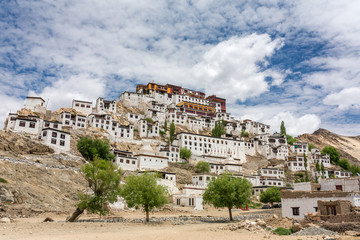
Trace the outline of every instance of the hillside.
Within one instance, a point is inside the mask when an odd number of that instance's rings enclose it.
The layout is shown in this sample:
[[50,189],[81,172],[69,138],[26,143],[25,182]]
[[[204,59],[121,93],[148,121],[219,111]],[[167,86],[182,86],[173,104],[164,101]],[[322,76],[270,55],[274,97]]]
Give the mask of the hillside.
[[342,136],[331,132],[325,129],[319,129],[312,134],[302,134],[296,138],[303,142],[308,142],[314,144],[317,148],[321,150],[324,146],[329,145],[333,146],[337,148],[342,158],[343,157],[349,159],[349,161],[358,165],[360,164],[360,136],[349,137],[347,136]]

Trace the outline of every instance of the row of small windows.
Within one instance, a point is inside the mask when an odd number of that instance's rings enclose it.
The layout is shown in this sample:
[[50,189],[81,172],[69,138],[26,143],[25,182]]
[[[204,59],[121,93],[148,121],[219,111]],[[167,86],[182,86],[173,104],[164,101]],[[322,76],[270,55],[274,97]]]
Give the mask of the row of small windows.
[[86,108],[84,107],[89,108],[91,107],[91,105],[87,105],[85,107],[85,104],[83,104],[75,103],[76,108],[77,107],[79,107]]

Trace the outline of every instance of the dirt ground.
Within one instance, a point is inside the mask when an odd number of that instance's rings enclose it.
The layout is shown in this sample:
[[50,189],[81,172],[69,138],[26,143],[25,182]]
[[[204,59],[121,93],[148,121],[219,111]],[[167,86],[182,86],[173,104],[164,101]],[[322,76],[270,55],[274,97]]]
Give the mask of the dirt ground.
[[[90,222],[74,223],[69,223],[63,222],[67,215],[59,215],[52,213],[46,213],[34,218],[21,218],[15,219],[10,223],[0,224],[0,240],[95,240],[104,239],[108,240],[117,239],[127,239],[142,240],[146,239],[167,240],[177,240],[192,239],[201,240],[224,239],[247,239],[251,240],[270,239],[275,240],[286,239],[301,240],[314,239],[323,239],[323,236],[280,236],[264,231],[251,232],[247,230],[239,230],[235,231],[225,230],[219,228],[228,226],[228,223],[187,223],[184,225],[174,225],[170,222],[145,224],[141,223],[94,223]],[[182,214],[179,212],[157,212],[150,215],[157,217],[164,216],[195,215],[194,212],[184,210]],[[122,214],[117,214],[112,216],[130,218],[134,218],[145,217],[141,211],[133,212],[122,212]],[[222,216],[227,217],[227,211],[214,209],[198,215]],[[56,222],[42,222],[47,217],[53,218]],[[247,214],[250,212],[235,211],[233,215]],[[97,217],[85,215],[82,219]],[[342,237],[341,239],[347,240],[355,238]],[[262,213],[259,209],[251,213]]]

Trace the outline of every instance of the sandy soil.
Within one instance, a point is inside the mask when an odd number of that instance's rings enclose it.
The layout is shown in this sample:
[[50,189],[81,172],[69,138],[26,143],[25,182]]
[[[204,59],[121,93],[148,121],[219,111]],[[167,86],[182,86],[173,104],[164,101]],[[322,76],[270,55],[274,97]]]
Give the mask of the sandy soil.
[[[4,224],[0,224],[0,240],[95,240],[104,239],[108,240],[117,239],[129,239],[142,240],[146,239],[167,240],[187,240],[194,239],[198,240],[227,239],[247,239],[251,240],[270,239],[276,240],[285,239],[301,240],[312,239],[323,239],[322,236],[278,236],[265,231],[251,232],[247,230],[239,230],[235,231],[225,230],[220,230],[219,227],[225,227],[228,223],[202,223],[179,225],[173,225],[170,223],[152,223],[148,224],[136,223],[72,223],[60,222],[65,219],[66,215],[57,215],[48,213],[34,218],[24,218],[14,219],[12,223]],[[120,217],[133,218],[143,217],[143,213],[139,211],[134,212],[123,212]],[[225,210],[210,210],[202,215],[209,214],[213,216],[227,216]],[[157,217],[164,216],[179,216],[180,214],[159,212],[152,215]],[[42,222],[46,216],[52,217],[56,222],[50,222],[44,223]],[[238,211],[233,215],[246,214],[245,212]],[[81,218],[90,218],[96,216],[85,216]],[[344,237],[340,239],[355,239],[351,238]],[[191,215],[187,213],[182,215]]]

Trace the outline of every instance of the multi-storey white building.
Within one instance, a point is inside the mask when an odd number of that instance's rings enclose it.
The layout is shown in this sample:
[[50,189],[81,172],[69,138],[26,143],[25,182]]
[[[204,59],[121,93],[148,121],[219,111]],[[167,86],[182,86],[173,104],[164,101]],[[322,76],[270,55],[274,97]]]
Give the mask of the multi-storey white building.
[[[305,165],[304,156],[302,155],[297,155],[295,156],[290,156],[288,157],[287,166],[290,171],[305,171]],[[307,171],[310,171],[310,163],[311,162],[307,161]]]
[[7,123],[6,128],[7,130],[11,130],[15,132],[30,133],[28,134],[38,135],[40,134],[43,124],[43,120],[37,116],[30,116],[32,115],[26,116],[18,116],[20,115],[10,113],[7,119]]
[[116,100],[110,101],[100,97],[96,100],[96,111],[99,113],[103,113],[107,112],[116,113],[117,106],[116,104]]
[[192,183],[195,185],[201,185],[206,187],[210,181],[214,180],[218,177],[215,175],[203,173],[199,173],[197,174],[193,174],[192,177]]
[[140,153],[134,156],[138,158],[139,169],[143,171],[144,170],[159,170],[168,167],[168,157],[165,157],[157,155],[150,145],[151,141],[150,139],[143,139],[143,147],[140,149]]
[[259,172],[262,177],[275,178],[283,178],[285,177],[284,172],[284,170],[283,169],[275,168],[261,168]]
[[295,142],[291,147],[290,146],[292,152],[298,154],[306,154],[306,156],[309,152],[308,151],[308,143]]
[[177,135],[179,142],[180,147],[185,147],[191,150],[194,155],[200,156],[205,155],[221,157],[227,157],[229,156],[235,159],[239,159],[239,162],[242,163],[246,162],[245,151],[245,145],[244,141],[240,140],[236,140],[224,138],[219,138],[203,135],[187,133],[182,132]]
[[319,165],[323,164],[325,168],[326,167],[327,168],[331,166],[330,160],[330,156],[328,154],[322,155],[320,151],[320,150],[319,150],[315,148],[311,150],[311,162],[315,164],[318,163],[319,163]]
[[180,149],[178,146],[170,145],[172,146],[166,145],[159,145],[157,151],[158,152],[160,156],[167,157],[170,163],[171,162],[183,162],[187,160],[184,160],[180,159]]
[[272,186],[283,187],[283,179],[273,178],[260,178],[260,185],[265,186]]
[[87,117],[84,115],[76,114],[66,111],[62,111],[60,114],[60,119],[59,119],[62,124],[62,126],[66,127],[70,127],[74,129],[85,128],[87,127]]
[[138,130],[140,137],[155,137],[159,136],[160,130],[160,126],[158,121],[150,122],[145,119],[142,119],[138,121]]

